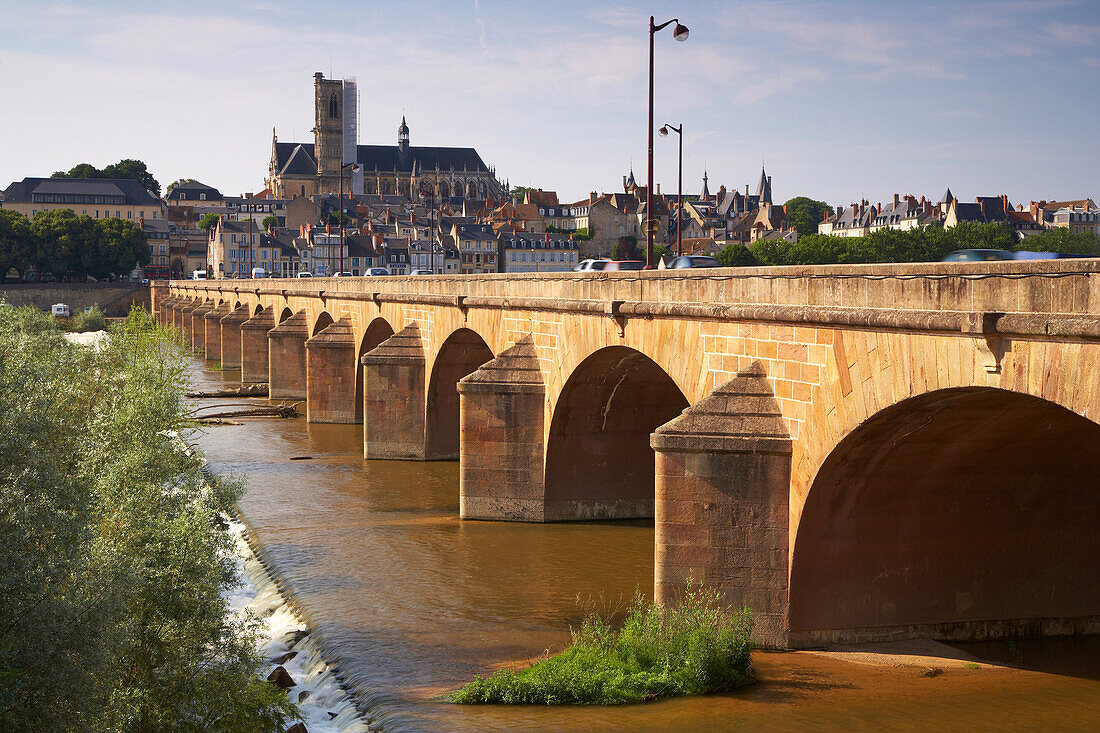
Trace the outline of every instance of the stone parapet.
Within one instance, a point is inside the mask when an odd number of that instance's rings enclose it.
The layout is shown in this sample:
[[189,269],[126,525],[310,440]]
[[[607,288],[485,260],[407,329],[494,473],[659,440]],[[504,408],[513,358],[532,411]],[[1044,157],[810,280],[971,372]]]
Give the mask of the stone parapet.
[[268,332],[276,325],[272,308],[259,311],[255,316],[241,323],[241,362],[242,382],[251,383],[267,382],[269,378],[269,349]]
[[344,317],[325,328],[305,342],[307,382],[307,421],[318,423],[335,423],[352,424],[360,421],[355,401],[356,391],[356,345],[350,317]]
[[241,305],[226,315],[220,320],[221,338],[221,348],[220,361],[223,370],[229,369],[233,370],[241,368],[242,324],[250,318],[249,306]]
[[460,445],[460,514],[463,518],[523,521],[546,521],[546,501],[543,471],[545,390],[532,335],[528,334],[514,345],[458,382],[461,406]]
[[780,411],[762,367],[757,362],[652,434],[651,444],[656,454],[655,540],[656,544],[655,593],[659,603],[673,603],[692,581],[717,589],[729,606],[748,606],[754,614],[756,641],[764,646],[782,648],[788,646],[788,527],[791,445]]
[[299,311],[267,332],[269,351],[269,398],[274,399],[305,399],[307,392],[306,352],[305,342],[309,336],[309,326],[308,317],[305,311]]
[[362,357],[364,368],[364,401],[363,412],[364,434],[364,457],[372,459],[424,459],[426,452],[425,427],[425,354],[419,327],[412,322]]

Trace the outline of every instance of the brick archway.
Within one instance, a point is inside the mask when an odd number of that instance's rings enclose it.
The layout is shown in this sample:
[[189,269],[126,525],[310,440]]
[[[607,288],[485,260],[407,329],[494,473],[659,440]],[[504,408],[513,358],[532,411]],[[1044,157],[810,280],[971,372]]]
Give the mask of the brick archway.
[[[1100,425],[1052,402],[1001,388],[964,387],[938,390],[898,402],[868,419],[837,444],[819,469],[802,511],[791,555],[790,600],[791,644],[801,646],[838,641],[916,635],[970,639],[1012,633],[1073,633],[1075,619],[1100,618],[1100,535],[1100,493],[1095,486],[1100,470]],[[1048,629],[1042,619],[1061,619]]]
[[545,473],[547,519],[580,519],[652,517],[654,504],[654,455],[649,436],[658,427],[681,413],[688,405],[687,399],[664,369],[646,355],[629,347],[611,346],[600,349],[585,358],[569,376],[556,402],[548,434]]

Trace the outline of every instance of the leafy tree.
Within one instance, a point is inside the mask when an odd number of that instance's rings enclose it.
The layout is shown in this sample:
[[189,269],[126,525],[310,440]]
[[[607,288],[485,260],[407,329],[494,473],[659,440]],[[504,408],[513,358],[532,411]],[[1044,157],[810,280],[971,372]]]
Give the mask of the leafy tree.
[[208,213],[201,217],[198,223],[199,227],[209,232],[211,228],[216,226],[220,218],[218,214],[212,213]]
[[334,211],[329,214],[327,221],[331,226],[339,226],[342,221],[345,226],[350,225],[351,220],[345,212],[336,212]]
[[98,234],[96,220],[86,215],[79,216],[69,209],[38,211],[30,222],[36,248],[36,256],[32,264],[37,272],[50,273],[60,278],[84,272],[86,258],[98,258]]
[[532,187],[522,186],[518,185],[511,188],[508,193],[509,197],[513,196],[522,201],[526,192],[531,191],[535,191],[536,189]]
[[116,276],[123,276],[138,267],[149,263],[151,255],[148,245],[148,236],[135,222],[116,218],[98,220],[99,240],[98,274],[94,273],[98,277],[108,274]]
[[635,260],[639,259],[637,247],[637,238],[631,235],[627,235],[619,238],[617,242],[612,247],[610,258],[613,260]]
[[824,219],[825,213],[831,210],[830,205],[825,202],[813,200],[807,197],[799,196],[788,200],[784,205],[788,219],[796,228],[800,236],[816,234],[818,224]]
[[201,457],[181,451],[175,432],[183,428],[184,365],[182,352],[139,310],[99,348],[77,347],[62,339],[53,320],[30,308],[0,309],[0,415],[0,609],[0,729],[7,731],[95,730],[122,733],[153,731],[282,731],[296,713],[285,694],[258,676],[261,666],[245,624],[234,620],[221,593],[237,581],[229,537],[211,518],[229,510],[238,493],[234,485],[204,479]]
[[196,179],[190,178],[181,178],[174,181],[167,186],[165,193],[168,194],[175,188],[180,185],[193,182],[196,182]]
[[145,188],[155,195],[160,196],[161,186],[148,170],[146,165],[143,161],[135,159],[123,159],[115,163],[111,164],[100,170],[88,163],[79,164],[68,171],[57,171],[50,177],[59,178],[131,179],[139,180]]
[[267,215],[262,221],[262,227],[264,230],[269,232],[278,226],[278,218],[273,215]]
[[29,222],[24,215],[9,209],[0,209],[0,282],[13,267],[21,276],[25,273],[32,261],[34,254],[34,245]]
[[723,266],[754,266],[760,264],[749,248],[740,244],[733,244],[728,246],[718,253],[717,258]]

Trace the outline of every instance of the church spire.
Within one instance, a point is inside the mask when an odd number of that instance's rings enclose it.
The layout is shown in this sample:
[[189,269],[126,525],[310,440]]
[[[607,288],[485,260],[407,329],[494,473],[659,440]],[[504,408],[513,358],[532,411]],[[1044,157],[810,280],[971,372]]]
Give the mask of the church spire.
[[397,144],[399,149],[402,153],[407,152],[409,145],[409,129],[406,123],[405,117],[403,114],[401,123],[398,129],[398,140]]
[[759,203],[772,203],[771,177],[766,175],[763,163],[762,164],[761,175],[756,194],[759,198]]
[[709,191],[708,184],[708,178],[706,169],[704,169],[703,181],[703,185],[702,190],[700,196],[701,200],[709,200],[711,196]]

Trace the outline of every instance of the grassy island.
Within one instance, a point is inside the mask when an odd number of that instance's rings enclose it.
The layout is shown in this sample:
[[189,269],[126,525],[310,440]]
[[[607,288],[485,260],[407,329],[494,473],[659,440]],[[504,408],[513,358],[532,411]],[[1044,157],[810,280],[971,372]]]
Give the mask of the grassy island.
[[494,703],[519,704],[623,704],[676,696],[695,695],[733,690],[753,682],[750,663],[752,619],[748,609],[732,612],[724,610],[716,593],[692,585],[679,605],[666,607],[636,599],[621,626],[617,629],[599,615],[589,615],[580,628],[572,631],[572,644],[562,653],[545,657],[523,670],[501,670],[488,677],[479,677],[450,696],[451,702],[463,704]]

